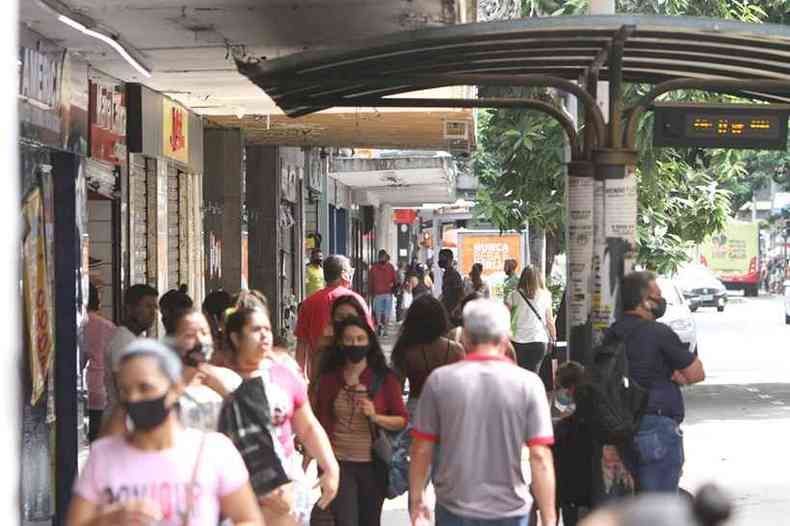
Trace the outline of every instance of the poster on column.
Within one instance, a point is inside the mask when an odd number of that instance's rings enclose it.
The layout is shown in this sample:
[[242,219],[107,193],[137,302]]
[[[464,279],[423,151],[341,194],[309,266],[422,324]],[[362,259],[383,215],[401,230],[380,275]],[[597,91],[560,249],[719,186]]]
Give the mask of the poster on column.
[[568,309],[571,326],[582,325],[587,322],[588,303],[590,298],[589,287],[590,283],[594,228],[592,203],[594,198],[594,180],[590,177],[568,177],[568,252],[570,269],[568,286],[569,290],[569,298]]
[[593,231],[594,240],[592,264],[593,294],[591,301],[592,309],[593,345],[599,344],[603,336],[602,330],[608,327],[609,312],[603,298],[603,288],[604,280],[602,270],[604,266],[605,247],[604,198],[604,182],[600,180],[594,180],[594,195],[593,200],[594,204]]

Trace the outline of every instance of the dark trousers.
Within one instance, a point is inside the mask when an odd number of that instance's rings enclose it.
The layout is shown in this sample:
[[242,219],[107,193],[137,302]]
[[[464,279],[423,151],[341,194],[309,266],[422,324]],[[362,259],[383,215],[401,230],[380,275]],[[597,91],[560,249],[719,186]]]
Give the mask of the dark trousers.
[[97,439],[101,429],[102,422],[103,410],[88,410],[89,423],[88,436],[89,442],[92,442]]
[[373,462],[350,462],[340,461],[340,480],[337,496],[331,504],[336,526],[380,526],[380,522],[385,493],[383,477],[379,469],[378,471]]
[[517,361],[519,366],[529,370],[537,374],[545,357],[547,349],[547,344],[540,342],[521,343],[513,342],[516,353]]

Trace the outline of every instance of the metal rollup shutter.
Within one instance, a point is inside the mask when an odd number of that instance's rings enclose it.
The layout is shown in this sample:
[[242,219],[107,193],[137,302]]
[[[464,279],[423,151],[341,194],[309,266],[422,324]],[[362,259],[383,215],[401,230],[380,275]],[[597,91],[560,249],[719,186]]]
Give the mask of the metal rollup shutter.
[[130,250],[132,254],[131,284],[143,284],[148,282],[148,175],[145,156],[134,155],[130,166],[129,189],[131,209],[130,217],[131,227],[131,245]]
[[180,271],[180,254],[179,250],[180,242],[180,205],[181,201],[180,196],[180,188],[179,173],[173,165],[168,165],[167,190],[168,201],[167,206],[167,212],[168,216],[167,223],[168,230],[167,235],[168,273],[168,288],[178,288],[182,280],[182,275]]

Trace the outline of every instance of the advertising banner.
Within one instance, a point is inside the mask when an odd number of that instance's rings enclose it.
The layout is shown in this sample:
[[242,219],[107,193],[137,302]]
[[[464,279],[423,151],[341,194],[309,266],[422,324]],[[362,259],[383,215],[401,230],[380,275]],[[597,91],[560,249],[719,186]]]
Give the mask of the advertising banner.
[[44,392],[51,362],[50,358],[54,347],[54,333],[52,289],[48,273],[48,262],[46,256],[46,244],[45,221],[42,196],[40,189],[34,189],[23,203],[23,215],[26,225],[23,246],[24,265],[23,280],[28,347],[30,355],[30,364],[32,388],[31,404],[36,404]]
[[525,251],[523,234],[516,232],[506,232],[502,233],[490,232],[458,231],[458,256],[459,272],[466,277],[475,263],[483,264],[483,275],[491,289],[492,295],[501,299],[502,293],[502,287],[505,279],[504,266],[505,260],[514,259],[518,262],[518,270],[523,269]]

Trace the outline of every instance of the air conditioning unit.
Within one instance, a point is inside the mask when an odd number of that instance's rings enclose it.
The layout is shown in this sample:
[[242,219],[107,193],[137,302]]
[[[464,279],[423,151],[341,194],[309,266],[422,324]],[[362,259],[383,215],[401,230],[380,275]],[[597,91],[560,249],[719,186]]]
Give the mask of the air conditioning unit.
[[469,141],[469,131],[470,121],[453,121],[449,120],[444,122],[444,140],[456,140]]

